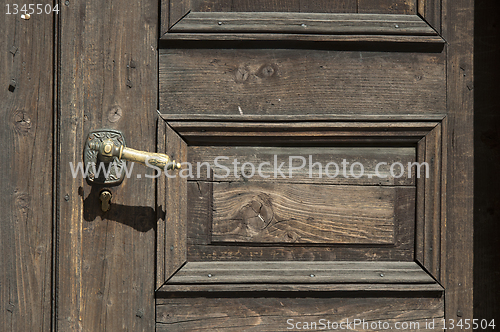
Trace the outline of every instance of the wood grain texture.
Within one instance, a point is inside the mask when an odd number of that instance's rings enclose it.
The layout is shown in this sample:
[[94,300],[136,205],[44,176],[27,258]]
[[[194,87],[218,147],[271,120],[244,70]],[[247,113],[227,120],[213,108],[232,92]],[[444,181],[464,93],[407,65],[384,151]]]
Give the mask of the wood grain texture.
[[[158,251],[157,256],[162,257],[164,253],[165,265],[165,273],[162,279],[157,280],[157,286],[161,285],[186,262],[187,203],[188,205],[187,190],[187,179],[179,176],[173,176],[178,174],[177,170],[167,171],[174,178],[167,177],[165,190],[166,194],[163,202],[166,214],[165,221],[165,253]],[[185,143],[172,128],[166,125],[166,151],[173,159],[179,162],[184,162],[187,158],[187,147]]]
[[258,284],[231,284],[228,288],[228,284],[171,284],[167,283],[158,290],[157,298],[168,297],[175,293],[179,296],[191,294],[194,292],[223,292],[227,293],[238,292],[264,292],[269,294],[269,292],[295,292],[294,295],[298,295],[298,292],[358,292],[385,292],[389,292],[421,294],[422,293],[431,293],[440,295],[444,290],[438,283],[420,284],[383,284],[379,283],[375,284],[367,284],[363,283],[353,284],[338,283],[334,284],[273,284],[266,283]]
[[[222,182],[238,182],[260,180],[264,178],[271,178],[274,182],[332,184],[369,185],[406,185],[411,186],[415,184],[415,177],[408,177],[406,170],[400,178],[397,171],[395,178],[390,171],[390,165],[398,161],[406,166],[416,160],[414,148],[396,147],[398,148],[330,147],[268,147],[256,146],[252,147],[238,146],[189,146],[188,160],[193,166],[193,177],[197,180],[204,180],[215,179]],[[364,176],[360,177],[350,176],[350,169],[354,162],[363,164]],[[242,166],[246,163],[253,163],[255,174],[251,177],[242,173]],[[286,178],[274,172],[275,164],[277,168],[284,162],[281,169]],[[346,168],[347,177],[343,177],[342,164],[344,159],[348,164]],[[336,169],[334,164],[328,165],[328,176],[326,172],[326,166],[330,163],[338,164],[339,171],[335,177]],[[236,158],[239,163],[235,172],[233,163]],[[360,169],[358,164],[353,169],[355,176]],[[244,170],[251,172],[251,167],[247,166]],[[377,168],[379,162],[387,162]],[[229,174],[223,167],[227,167],[230,170]],[[290,159],[293,168],[290,170]],[[214,163],[217,157],[217,165]]]
[[256,244],[250,245],[241,242],[238,246],[231,245],[217,244],[211,242],[212,224],[213,215],[215,214],[213,202],[213,186],[217,183],[200,181],[189,181],[188,186],[188,199],[190,203],[188,207],[188,261],[264,261],[268,260],[279,261],[306,261],[361,260],[375,261],[388,260],[413,261],[415,217],[415,189],[410,187],[396,187],[394,216],[397,222],[394,235],[395,241],[394,245],[361,245],[349,246],[345,245],[309,246],[301,244],[287,245],[271,245],[260,246]]
[[[0,209],[0,331],[51,331],[52,248],[53,194],[53,118],[54,78],[53,53],[54,32],[52,15],[33,15],[30,21],[21,19],[21,15],[9,15],[4,1],[0,22],[1,35],[0,42],[0,119],[0,152],[0,182],[1,186]],[[19,9],[27,5],[25,1],[18,1]],[[10,12],[13,13],[13,6],[10,2]]]
[[231,11],[238,12],[299,12],[301,0],[231,0]]
[[170,5],[168,5],[168,29],[163,31],[165,32],[170,29],[175,25],[182,19],[191,11],[192,5],[192,0],[162,0],[162,3],[166,3]]
[[474,166],[473,161],[473,126],[474,122],[473,51],[474,6],[472,0],[459,0],[453,1],[443,0],[442,4],[444,21],[442,26],[444,38],[448,41],[447,54],[447,77],[448,115],[445,121],[447,130],[443,133],[446,138],[446,167],[444,171],[446,175],[443,186],[446,190],[445,203],[445,218],[443,229],[445,243],[442,252],[441,258],[443,275],[442,282],[447,294],[446,307],[446,317],[450,319],[459,317],[473,319],[473,190],[474,186],[473,175]]
[[101,212],[99,193],[102,187],[96,185],[90,186],[81,176],[73,178],[69,164],[82,161],[84,142],[88,131],[99,128],[121,129],[129,146],[139,150],[154,151],[156,144],[157,63],[158,5],[156,1],[145,0],[136,2],[108,1],[71,2],[67,5],[60,4],[61,49],[59,67],[61,71],[59,109],[60,122],[59,143],[60,177],[58,201],[60,205],[59,218],[59,256],[56,262],[58,271],[57,331],[116,331],[127,329],[135,331],[152,330],[154,326],[154,282],[156,214],[154,180],[143,176],[155,173],[135,164],[133,175],[118,186],[109,188],[113,195],[110,211]]
[[[421,179],[417,179],[416,184],[416,213],[415,220],[416,224],[415,233],[415,259],[419,262],[423,262],[424,258],[425,238],[425,180]],[[418,142],[417,147],[417,160],[419,163],[425,160],[426,145],[426,141],[425,137]]]
[[418,14],[435,30],[440,34],[442,30],[441,25],[441,15],[442,17],[441,1],[437,0],[418,0]]
[[196,1],[192,1],[192,11],[195,12],[226,12],[231,11],[232,5],[232,1],[220,0],[194,0]]
[[278,1],[251,1],[245,0],[241,1],[215,0],[201,0],[193,2],[193,12],[221,12],[242,11],[259,12],[268,11],[291,12],[314,13],[354,13],[356,10],[356,0],[345,0],[327,1],[329,0],[317,1],[282,0]]
[[442,113],[445,107],[444,98],[444,59],[442,54],[314,51],[310,50],[185,49],[170,49],[160,51],[160,109],[164,114],[231,115],[273,115],[380,114],[433,114]]
[[442,234],[441,230],[442,218],[442,182],[443,176],[442,172],[443,166],[442,152],[443,148],[442,131],[443,126],[439,124],[424,138],[420,141],[417,147],[417,157],[418,163],[423,164],[424,162],[428,164],[427,171],[421,168],[421,174],[417,181],[417,185],[416,246],[416,258],[437,281],[441,280],[441,250]]
[[[156,280],[155,289],[158,289],[163,284],[165,279],[167,246],[166,243],[167,236],[166,231],[167,224],[166,223],[167,215],[166,208],[167,186],[167,176],[162,176],[157,179],[156,186],[156,201],[157,199],[156,208],[157,219],[156,238],[156,266],[155,270],[156,274]],[[157,123],[157,144],[156,153],[167,153],[167,126],[163,119],[158,118]]]
[[355,13],[357,9],[357,5],[356,0],[338,0],[334,1],[326,0],[318,0],[316,1],[300,1],[300,12],[305,13]]
[[[294,324],[299,323],[300,329],[308,328],[313,329],[312,325],[304,325],[305,322],[316,322],[316,330],[321,328],[319,321],[324,318],[325,330],[328,323],[339,322],[353,321],[355,319],[363,319],[367,322],[387,321],[392,326],[397,322],[417,322],[421,325],[406,329],[409,331],[421,331],[425,329],[425,321],[436,319],[436,330],[443,328],[439,324],[444,315],[443,311],[444,301],[443,297],[426,297],[422,298],[410,297],[371,297],[365,298],[361,296],[348,298],[342,297],[335,297],[330,294],[325,297],[303,297],[299,298],[277,297],[247,297],[237,298],[217,296],[189,298],[175,298],[157,299],[157,331],[203,331],[207,329],[221,331],[286,331],[295,326],[287,324],[287,319],[291,319],[290,323]],[[362,325],[355,328],[361,330]]]
[[170,29],[169,33],[210,32],[263,33],[335,34],[350,34],[369,35],[373,34],[388,35],[438,35],[429,25],[416,15],[391,15],[369,14],[344,14],[322,13],[302,13],[268,12],[263,8],[262,12],[254,13],[243,11],[221,13],[203,12],[192,12],[187,15]]
[[430,130],[445,118],[447,114],[364,114],[360,115],[346,114],[303,115],[299,114],[295,115],[235,115],[203,114],[205,115],[187,114],[160,114],[160,117],[171,124],[183,122],[190,122],[194,121],[205,122],[245,122],[250,124],[259,123],[285,122],[292,123],[306,122],[306,125],[312,122],[318,122],[322,121],[327,123],[336,121],[353,122],[358,121],[362,127],[361,122],[366,122],[375,121],[388,123],[393,122],[399,122],[401,126],[406,122],[410,122],[410,127],[412,122],[420,123],[429,122],[426,127]]
[[364,13],[387,14],[403,14],[407,15],[416,14],[417,8],[417,0],[396,0],[398,1],[390,0],[357,0],[358,13]]
[[368,44],[379,43],[389,43],[393,45],[398,44],[403,48],[421,48],[428,45],[441,45],[446,42],[438,35],[370,35],[366,34],[360,35],[331,35],[309,34],[296,34],[268,33],[264,34],[256,33],[165,33],[160,40],[169,41],[217,41],[230,42],[255,41],[306,42],[323,42],[328,43],[332,42],[349,43],[363,42]]
[[[438,124],[434,121],[418,122],[384,122],[346,121],[342,122],[326,121],[287,121],[283,123],[274,117],[270,117],[272,122],[256,121],[211,121],[190,121],[188,114],[185,121],[169,121],[169,123],[183,138],[189,145],[244,146],[278,146],[283,147],[312,146],[340,146],[344,145],[355,146],[414,146]],[[199,116],[195,116],[195,120],[199,120]]]
[[420,266],[413,262],[283,262],[261,261],[259,262],[189,262],[169,280],[167,284],[213,284],[272,283],[282,284],[293,283],[299,284],[306,283],[343,283],[352,284],[360,283],[375,284],[379,283],[386,284],[432,284],[436,283]]
[[285,246],[281,245],[273,246],[257,246],[241,245],[237,246],[217,245],[213,244],[209,245],[204,245],[196,244],[188,245],[188,261],[192,262],[203,261],[263,261],[267,260],[280,261],[333,261],[337,260],[342,261],[348,260],[365,261],[413,261],[414,257],[412,240],[400,235],[398,239],[403,244],[399,244],[394,247],[374,246],[301,246],[296,245],[292,246]]
[[254,182],[250,183],[214,183],[213,194],[213,207],[212,242],[247,243],[268,243],[351,244],[393,244],[395,240],[395,203],[396,193],[394,188],[367,186],[343,186],[304,184],[282,184],[263,182]]
[[440,273],[441,269],[441,200],[441,183],[442,179],[441,176],[442,170],[441,165],[442,159],[441,155],[442,151],[442,147],[441,132],[442,126],[438,125],[435,129],[428,134],[425,139],[426,143],[425,148],[425,160],[429,165],[429,177],[422,177],[425,184],[425,200],[424,204],[425,208],[425,221],[424,232],[425,236],[424,245],[424,256],[421,262],[428,272],[432,274],[436,280],[440,281],[441,277]]

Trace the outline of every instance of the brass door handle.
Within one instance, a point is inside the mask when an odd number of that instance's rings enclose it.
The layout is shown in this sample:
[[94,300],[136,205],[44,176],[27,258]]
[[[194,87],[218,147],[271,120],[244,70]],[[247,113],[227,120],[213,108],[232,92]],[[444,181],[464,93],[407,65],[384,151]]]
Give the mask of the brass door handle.
[[[149,167],[155,166],[165,170],[173,170],[181,168],[182,165],[166,154],[146,152],[133,149],[126,147],[123,135],[120,131],[109,129],[92,130],[88,135],[84,150],[84,163],[89,170],[87,179],[91,182],[106,184],[118,184],[123,180],[125,172],[124,169],[125,161],[136,162]],[[100,163],[108,164],[107,168],[108,172],[95,172],[100,166],[96,165]],[[88,166],[93,164],[94,168]],[[112,163],[114,167],[108,165]]]
[[158,153],[152,153],[128,148],[123,145],[117,145],[111,139],[107,139],[101,142],[96,142],[90,143],[90,148],[100,153],[100,154],[105,162],[108,157],[111,162],[113,157],[117,157],[118,159],[123,160],[140,163],[146,166],[155,166],[165,170],[181,169],[181,165],[167,155]]

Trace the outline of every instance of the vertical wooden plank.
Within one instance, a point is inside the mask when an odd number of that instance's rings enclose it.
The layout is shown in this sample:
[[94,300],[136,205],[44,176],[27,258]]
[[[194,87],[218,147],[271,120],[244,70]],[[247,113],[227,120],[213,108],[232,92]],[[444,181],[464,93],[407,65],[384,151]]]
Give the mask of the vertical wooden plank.
[[[163,285],[165,273],[165,250],[166,246],[165,242],[166,230],[166,176],[161,176],[157,179],[156,186],[157,195],[156,199],[157,219],[156,242],[156,282],[155,289],[157,289]],[[158,117],[157,126],[157,147],[156,151],[159,153],[166,153],[166,124],[164,120]]]
[[[181,177],[188,169],[167,171],[171,177],[166,179],[166,197],[165,204],[166,208],[165,243],[165,274],[163,283],[167,280],[186,262],[187,254],[187,178]],[[167,125],[166,130],[167,153],[178,162],[183,162],[187,161],[187,145],[173,129]]]
[[[425,178],[416,178],[416,217],[415,240],[415,259],[423,265],[424,259],[424,250],[425,236],[424,232],[425,224]],[[426,141],[425,137],[419,141],[417,147],[417,156],[416,161],[420,164],[425,161]]]
[[160,2],[160,16],[159,14],[160,20],[160,36],[162,36],[166,33],[167,33],[170,27],[169,22],[169,13],[170,1],[163,0],[159,0]]
[[390,0],[357,0],[358,4],[358,13],[363,13],[386,14],[416,14],[416,0],[396,0],[398,1]]
[[445,312],[448,319],[472,319],[473,313],[473,166],[473,94],[473,48],[474,8],[472,0],[443,0],[442,4],[444,21],[442,26],[444,39],[447,40],[447,107],[448,111],[446,136],[448,144],[447,153],[447,167],[443,170],[447,173],[446,186],[446,217],[445,221],[446,249],[442,251],[442,259],[445,263],[445,270],[442,282],[446,293],[446,308]]
[[[23,20],[20,15],[7,14],[6,2],[3,2],[0,24],[2,35],[0,42],[0,119],[0,182],[1,186],[0,205],[1,216],[0,223],[0,331],[50,331],[51,323],[51,283],[52,239],[53,115],[53,47],[54,35],[52,14],[46,15],[32,15],[31,20]],[[20,10],[27,2],[21,1],[16,3]],[[9,1],[11,14],[14,6]]]
[[100,128],[118,129],[124,133],[128,146],[141,150],[154,151],[156,142],[157,64],[158,3],[154,0],[131,1],[106,1],[66,2],[60,5],[60,63],[59,107],[60,117],[59,146],[60,176],[58,202],[60,206],[58,227],[59,233],[57,327],[58,331],[119,331],[123,330],[144,331],[154,329],[154,261],[156,217],[154,179],[144,177],[154,172],[136,164],[132,176],[118,186],[109,189],[113,194],[110,210],[105,213],[101,211],[99,197],[100,186],[88,184],[80,174],[73,178],[70,162],[74,165],[82,160],[84,141],[89,130]]
[[423,265],[439,282],[440,278],[440,270],[441,240],[440,236],[441,230],[441,223],[440,225],[441,216],[440,206],[441,198],[441,124],[440,124],[426,136],[425,160],[429,165],[429,178],[424,178],[425,188],[425,204],[425,217],[424,232],[425,236]]
[[418,14],[430,25],[439,33],[441,33],[441,0],[418,0]]
[[[168,30],[174,25],[188,13],[192,8],[191,0],[161,0],[162,2],[162,10],[164,10],[164,6],[163,3],[169,4],[168,13]],[[166,30],[163,32],[167,32]]]

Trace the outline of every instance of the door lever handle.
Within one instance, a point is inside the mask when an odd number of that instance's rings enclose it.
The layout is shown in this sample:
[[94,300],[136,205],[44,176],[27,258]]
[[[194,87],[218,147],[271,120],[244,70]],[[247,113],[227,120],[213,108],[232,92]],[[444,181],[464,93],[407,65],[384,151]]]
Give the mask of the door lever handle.
[[85,143],[83,159],[88,171],[87,180],[91,182],[109,185],[114,185],[118,184],[123,180],[125,173],[125,161],[136,162],[149,167],[155,166],[163,170],[171,170],[180,169],[181,165],[168,155],[159,153],[152,153],[133,149],[126,147],[124,135],[119,131],[110,129],[100,129],[89,132],[87,139]]
[[155,166],[160,168],[163,170],[172,170],[181,168],[181,164],[171,159],[168,155],[164,154],[141,151],[125,147],[122,144],[118,145],[114,143],[112,139],[107,139],[100,142],[91,142],[89,145],[90,149],[97,151],[100,154],[102,161],[112,162],[113,157],[123,160],[140,163],[146,166]]

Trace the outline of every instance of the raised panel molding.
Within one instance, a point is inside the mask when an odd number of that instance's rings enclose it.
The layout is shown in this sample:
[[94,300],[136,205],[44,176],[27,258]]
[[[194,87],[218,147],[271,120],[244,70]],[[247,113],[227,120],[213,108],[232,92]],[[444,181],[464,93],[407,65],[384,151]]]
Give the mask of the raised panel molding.
[[[259,144],[269,141],[279,145],[286,142],[295,144],[332,145],[339,143],[381,145],[390,146],[412,145],[417,147],[416,161],[429,163],[430,178],[418,178],[416,183],[415,262],[407,262],[396,266],[406,275],[418,274],[419,278],[425,278],[426,290],[430,284],[430,290],[442,289],[438,283],[440,279],[441,215],[441,172],[443,161],[442,150],[442,121],[432,118],[426,121],[422,119],[418,121],[373,121],[351,122],[347,121],[331,122],[326,121],[281,123],[277,122],[204,121],[179,118],[164,124],[165,128],[159,130],[159,151],[166,150],[175,152],[183,161],[187,160],[184,152],[189,145],[203,144],[204,145]],[[184,230],[188,222],[186,192],[174,192],[174,186],[167,186],[163,189],[165,179],[159,181],[158,201],[172,204],[166,218],[177,218],[175,222],[171,221],[167,222],[160,218],[157,252],[158,259],[157,290],[182,291],[187,290],[184,276],[194,275],[192,269],[196,264],[215,272],[206,272],[213,275],[222,271],[220,261],[207,261],[194,264],[188,260],[186,237],[185,233],[174,235],[178,237],[169,240],[168,236],[180,227]],[[367,279],[360,285],[356,285],[356,290],[398,290],[397,282],[382,282],[392,285],[380,287],[372,279]],[[227,278],[223,277],[219,282],[212,283],[215,279],[208,280],[210,284],[217,284],[215,288],[198,287],[200,291],[207,290],[232,291],[236,281],[227,282],[227,289],[221,286]],[[379,271],[379,275],[385,275],[387,261],[369,262],[371,269]],[[353,290],[353,284],[338,279],[332,290]],[[423,290],[417,286],[422,282],[410,278],[404,282],[414,286],[402,290]],[[281,288],[276,284],[271,288],[277,291],[291,290],[288,284]],[[311,262],[294,262],[299,270],[312,263]],[[341,264],[341,262],[324,261],[324,264]],[[271,279],[266,279],[265,284],[275,284]],[[314,286],[310,286],[299,288],[314,290]],[[161,115],[165,121],[170,115]],[[180,204],[173,204],[177,198]],[[280,269],[277,264],[272,269]],[[212,211],[211,207],[207,205],[207,210]],[[416,269],[422,272],[410,272]],[[283,275],[281,270],[275,273]],[[358,262],[361,269],[363,262]],[[163,143],[166,135],[167,143]],[[350,272],[355,273],[356,268]]]
[[396,42],[445,43],[439,34],[441,30],[441,5],[439,0],[419,0],[417,4],[417,14],[413,15],[395,14],[359,13],[252,12],[202,12],[192,11],[191,0],[171,0],[162,2],[161,29],[161,39],[166,40],[293,40],[316,41],[373,41]]

